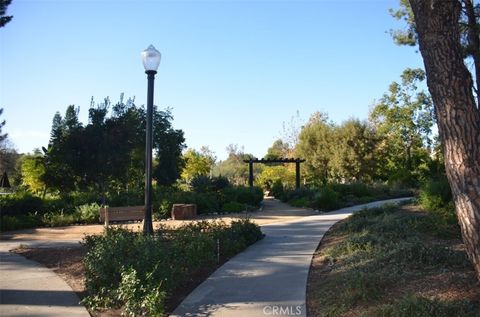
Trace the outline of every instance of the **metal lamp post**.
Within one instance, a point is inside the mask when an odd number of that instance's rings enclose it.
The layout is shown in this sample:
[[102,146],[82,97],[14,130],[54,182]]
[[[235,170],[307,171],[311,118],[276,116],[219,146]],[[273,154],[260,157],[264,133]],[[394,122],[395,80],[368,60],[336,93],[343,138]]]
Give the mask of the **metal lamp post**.
[[143,232],[146,234],[153,234],[152,213],[152,154],[153,132],[153,110],[154,88],[154,79],[161,60],[161,53],[154,48],[152,44],[148,48],[141,53],[142,60],[148,80],[147,105],[146,132],[145,168],[145,211],[143,227]]

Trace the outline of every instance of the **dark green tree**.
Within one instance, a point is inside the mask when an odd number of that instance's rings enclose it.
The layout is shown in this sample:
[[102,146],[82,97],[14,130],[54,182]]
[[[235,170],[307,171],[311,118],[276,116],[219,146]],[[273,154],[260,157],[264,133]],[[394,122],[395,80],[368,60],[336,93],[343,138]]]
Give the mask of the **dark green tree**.
[[[85,127],[78,119],[79,109],[72,106],[67,107],[64,119],[58,112],[54,117],[48,149],[44,149],[44,157],[45,171],[44,180],[47,185],[61,193],[67,193],[73,190],[86,190],[104,194],[111,191],[118,192],[143,187],[145,144],[145,125],[146,118],[144,109],[135,106],[133,99],[128,99],[125,103],[122,96],[119,102],[112,107],[112,115],[108,118],[108,113],[111,105],[108,97],[101,103],[96,105],[92,100],[89,112],[89,122]],[[154,116],[154,150],[156,154],[156,164],[154,170],[154,176],[158,184],[169,185],[178,180],[181,164],[180,158],[184,140],[182,131],[173,129],[171,123],[173,119],[169,111],[158,111],[155,107]]]
[[67,194],[75,189],[75,175],[70,156],[68,146],[68,135],[66,129],[65,122],[58,111],[54,116],[52,123],[52,127],[50,135],[50,140],[47,148],[43,147],[44,168],[45,172],[43,176],[43,181],[48,189],[56,191],[60,194],[63,195]]
[[[0,144],[1,144],[7,139],[8,135],[7,133],[3,134],[2,130],[6,123],[6,121],[4,120],[2,121],[0,121]],[[3,108],[0,108],[0,117],[3,113]]]
[[11,4],[11,0],[0,0],[0,28],[5,26],[6,24],[12,20],[13,16],[7,16],[6,14],[8,6]]
[[184,143],[185,141],[183,130],[174,129],[172,126],[173,117],[170,110],[160,111],[154,106],[154,119],[153,117],[154,131],[153,140],[157,163],[153,170],[153,178],[161,185],[170,185],[176,182],[179,177],[183,167],[182,152],[185,147]]
[[20,180],[20,175],[18,167],[18,161],[20,156],[17,152],[14,147],[11,143],[8,138],[8,134],[2,132],[2,128],[6,125],[6,121],[1,119],[1,115],[3,114],[3,108],[0,108],[0,173],[7,172],[10,182],[14,185],[19,184]]

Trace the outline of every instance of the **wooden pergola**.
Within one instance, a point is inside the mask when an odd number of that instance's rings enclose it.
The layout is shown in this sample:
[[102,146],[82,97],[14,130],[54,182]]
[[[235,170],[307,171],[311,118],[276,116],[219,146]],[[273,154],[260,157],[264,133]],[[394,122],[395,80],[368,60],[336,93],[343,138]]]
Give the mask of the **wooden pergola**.
[[268,164],[275,163],[295,163],[296,165],[296,189],[300,189],[300,164],[306,161],[304,159],[296,158],[289,158],[267,159],[253,159],[253,158],[248,160],[244,160],[244,162],[249,164],[249,186],[253,188],[253,164],[256,163]]

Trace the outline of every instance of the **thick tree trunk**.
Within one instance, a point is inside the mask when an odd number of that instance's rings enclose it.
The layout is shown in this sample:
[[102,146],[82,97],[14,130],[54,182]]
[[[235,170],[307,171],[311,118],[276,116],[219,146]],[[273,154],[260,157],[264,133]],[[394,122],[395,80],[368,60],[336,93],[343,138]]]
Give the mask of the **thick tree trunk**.
[[472,88],[473,82],[470,74],[463,61],[460,43],[459,17],[461,6],[458,0],[409,0],[414,13],[420,49],[424,61],[427,77],[427,83],[434,102],[438,123],[438,127],[445,156],[445,164],[447,175],[452,191],[464,242],[469,256],[480,281],[480,112],[475,103]]
[[477,93],[477,106],[480,107],[480,47],[480,43],[479,30],[477,27],[477,23],[475,13],[474,5],[472,0],[464,0],[465,12],[466,12],[468,27],[468,45],[474,62],[475,74],[475,78]]

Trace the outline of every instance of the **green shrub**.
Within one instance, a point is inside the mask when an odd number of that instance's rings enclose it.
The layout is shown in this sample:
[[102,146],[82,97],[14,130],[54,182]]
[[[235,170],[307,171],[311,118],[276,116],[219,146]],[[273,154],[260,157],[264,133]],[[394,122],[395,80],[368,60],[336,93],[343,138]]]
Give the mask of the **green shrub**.
[[389,174],[388,182],[391,187],[406,188],[414,188],[418,186],[418,180],[416,176],[409,170],[405,168],[401,168],[394,171],[390,176]]
[[221,190],[222,190],[230,186],[231,186],[230,182],[227,177],[219,176],[217,177],[213,177],[212,180],[214,190],[218,191]]
[[444,177],[437,180],[430,180],[425,182],[422,186],[420,190],[420,195],[419,200],[420,204],[425,210],[429,211],[433,211],[447,207],[452,201],[452,195],[450,187],[447,179],[448,178]]
[[273,196],[278,199],[282,199],[283,201],[282,197],[284,194],[284,187],[282,182],[280,181],[282,180],[276,180],[272,185],[270,189],[270,195]]
[[162,199],[156,208],[154,205],[154,211],[156,211],[155,215],[157,215],[160,219],[169,218],[171,215],[172,203],[171,201],[167,199]]
[[197,206],[197,212],[200,214],[215,212],[221,211],[220,210],[220,203],[216,193],[198,193],[194,195],[194,202]]
[[307,188],[303,187],[298,189],[292,190],[285,190],[283,197],[283,199],[289,203],[292,201],[305,199],[308,200],[313,200],[314,197],[317,192],[316,190]]
[[205,193],[209,192],[214,191],[214,186],[212,178],[208,176],[202,175],[198,175],[193,178],[190,183],[191,190],[197,193]]
[[289,204],[296,207],[311,207],[313,204],[311,200],[307,197],[303,197],[299,198],[295,198],[291,200],[288,201]]
[[254,206],[259,206],[263,199],[263,190],[259,187],[238,187],[239,192],[237,200],[238,202]]
[[248,219],[242,219],[240,220],[232,221],[228,230],[223,229],[212,231],[215,242],[217,239],[220,243],[220,256],[224,258],[228,258],[236,254],[257,241],[263,238],[263,235],[259,227]]
[[248,219],[240,219],[231,222],[230,226],[231,230],[226,232],[230,232],[233,239],[243,240],[245,247],[250,245],[263,238],[263,235],[261,231],[259,226],[252,222]]
[[71,212],[75,209],[73,204],[72,199],[66,198],[45,198],[43,201],[42,212],[54,211],[58,210],[62,210],[66,211]]
[[[248,220],[233,221],[230,227],[221,222],[194,222],[172,231],[161,228],[152,236],[145,235],[120,228],[108,228],[102,236],[88,236],[83,240],[87,250],[84,260],[85,268],[85,278],[88,295],[83,302],[92,309],[107,307],[123,307],[127,315],[134,316],[142,315],[153,316],[160,316],[164,311],[164,303],[167,295],[172,293],[173,289],[180,286],[194,274],[200,268],[214,267],[218,257],[230,257],[263,237],[258,226]],[[220,254],[216,254],[218,245],[220,246]]]
[[93,203],[91,204],[87,204],[76,207],[75,211],[76,209],[77,216],[80,222],[85,223],[97,223],[99,220],[100,215],[99,213],[100,207],[97,203]]
[[337,192],[343,196],[350,195],[357,197],[369,196],[373,196],[374,194],[374,189],[373,187],[369,187],[365,184],[361,183],[357,183],[343,184],[335,183],[331,185],[333,190]]
[[206,193],[208,192],[219,191],[226,188],[230,186],[230,182],[229,182],[228,178],[220,176],[216,177],[204,176],[205,175],[200,175],[193,178],[190,183],[191,190],[197,193]]
[[263,198],[263,192],[261,188],[257,187],[252,188],[243,186],[235,186],[226,188],[222,191],[225,201],[232,201],[253,206],[259,206]]
[[39,217],[32,213],[26,215],[8,216],[2,216],[0,224],[1,224],[1,231],[3,232],[5,231],[16,230],[35,227],[40,225],[41,221]]
[[130,268],[121,272],[121,281],[118,290],[118,299],[124,303],[124,308],[126,316],[135,316],[139,315],[142,316],[163,316],[164,312],[164,302],[166,297],[166,293],[159,286],[155,286],[155,281],[152,281],[151,276],[147,276],[146,281],[141,281],[138,277],[137,273],[134,269]]
[[62,211],[55,211],[51,212],[47,212],[42,215],[41,220],[43,225],[49,227],[67,226],[78,222],[79,220],[78,215],[74,213],[74,214],[65,213]]
[[39,213],[43,212],[43,203],[42,199],[31,194],[27,192],[20,192],[20,193],[5,195],[0,195],[0,209],[3,215],[15,216],[16,215],[26,215],[30,213]]
[[237,202],[228,202],[224,204],[222,210],[225,212],[231,213],[235,213],[240,212],[245,210],[245,205]]
[[[114,292],[114,288],[118,287],[121,280],[121,273],[123,268],[133,267],[138,257],[142,256],[139,249],[142,238],[141,234],[135,233],[122,228],[118,228],[108,227],[102,236],[87,236],[83,242],[87,249],[87,253],[84,259],[85,269],[86,270],[85,277],[86,286],[90,294],[103,298],[108,297],[109,292]],[[97,299],[95,307],[99,305]],[[156,248],[163,246],[160,243]],[[107,305],[112,303],[103,302]]]
[[332,189],[331,187],[327,186],[321,188],[319,192],[314,196],[314,200],[315,208],[320,209],[331,210],[336,208],[340,206],[339,199],[339,194]]

